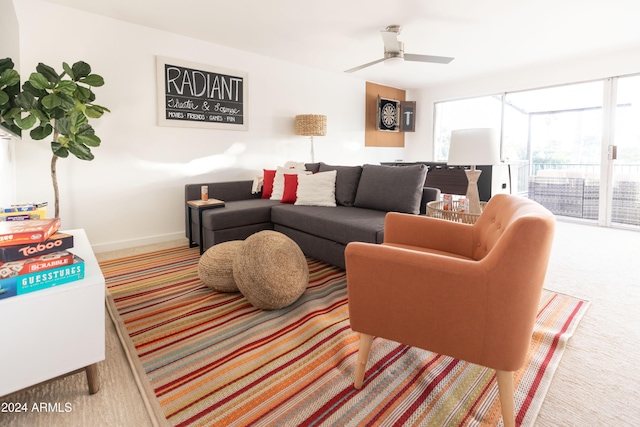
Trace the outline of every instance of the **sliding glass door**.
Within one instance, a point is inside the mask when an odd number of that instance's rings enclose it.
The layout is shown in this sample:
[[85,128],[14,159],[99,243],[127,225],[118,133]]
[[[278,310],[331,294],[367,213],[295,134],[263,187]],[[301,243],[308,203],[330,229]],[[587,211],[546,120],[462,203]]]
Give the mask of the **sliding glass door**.
[[605,221],[605,225],[640,226],[640,76],[617,78],[613,86],[616,96],[612,141],[607,148],[607,159],[610,163],[610,187],[605,191],[611,196],[611,209],[604,211],[606,215],[611,217]]
[[539,202],[557,215],[610,226],[640,227],[640,119],[640,75],[582,83],[439,103],[435,104],[434,157],[435,161],[446,161],[451,130],[466,127],[497,127],[501,128],[502,158],[510,167],[512,193],[521,194]]
[[523,147],[527,147],[527,157],[523,159],[520,153],[518,160],[526,160],[528,169],[527,197],[539,202],[558,215],[594,221],[598,219],[603,106],[603,81],[506,94],[505,99],[506,108],[511,114],[505,114],[504,146],[506,152],[523,153]]

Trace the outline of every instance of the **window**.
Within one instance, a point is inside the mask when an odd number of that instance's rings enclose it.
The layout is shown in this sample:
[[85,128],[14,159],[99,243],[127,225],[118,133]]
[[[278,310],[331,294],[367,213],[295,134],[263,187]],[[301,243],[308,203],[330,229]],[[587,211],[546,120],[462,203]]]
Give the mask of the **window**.
[[456,129],[473,128],[500,128],[502,101],[502,96],[496,95],[469,99],[436,103],[435,108],[434,145],[435,151],[434,160],[438,162],[446,162],[447,160],[451,131]]
[[[512,192],[525,195],[539,202],[558,215],[598,222],[602,225],[640,226],[640,123],[637,119],[640,114],[640,75],[603,80],[468,99],[436,103],[434,123],[434,161],[446,161],[451,130],[469,127],[493,127],[501,129],[502,159],[510,164]],[[617,161],[607,157],[608,145],[617,146]],[[611,110],[613,115],[604,114]]]

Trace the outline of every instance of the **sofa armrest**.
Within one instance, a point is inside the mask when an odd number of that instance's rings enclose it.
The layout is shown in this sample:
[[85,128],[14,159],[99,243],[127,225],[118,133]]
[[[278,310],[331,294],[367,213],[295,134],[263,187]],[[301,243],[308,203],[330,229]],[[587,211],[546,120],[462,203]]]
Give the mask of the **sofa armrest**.
[[423,187],[422,192],[422,198],[420,206],[420,215],[426,215],[426,205],[428,202],[440,200],[441,193],[440,189],[432,187]]
[[252,199],[261,197],[261,193],[252,194],[252,189],[253,181],[249,180],[244,181],[238,181],[220,182],[208,183],[186,184],[185,187],[185,202],[191,200],[200,199],[201,195],[201,185],[208,185],[209,197],[222,200],[226,202],[240,200]]

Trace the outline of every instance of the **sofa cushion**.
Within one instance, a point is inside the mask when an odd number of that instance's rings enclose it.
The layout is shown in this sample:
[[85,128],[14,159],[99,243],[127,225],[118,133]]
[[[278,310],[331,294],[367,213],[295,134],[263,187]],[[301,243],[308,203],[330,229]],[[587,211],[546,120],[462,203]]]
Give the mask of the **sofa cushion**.
[[263,187],[261,195],[261,198],[265,199],[269,199],[271,197],[272,193],[276,170],[271,170],[263,169]]
[[284,174],[284,190],[282,198],[280,203],[295,203],[298,184],[298,174]]
[[315,173],[319,172],[320,163],[316,163],[305,163],[305,169],[310,172]]
[[335,194],[337,204],[344,206],[353,206],[362,170],[362,166],[335,166],[326,164],[322,162],[319,165],[319,172],[330,171],[334,170],[337,171]]
[[427,168],[424,164],[398,167],[394,166],[375,165],[365,164],[363,168],[358,187],[354,204],[355,207],[374,209],[384,211],[392,211],[415,214],[419,214],[423,188],[427,172]]
[[273,223],[278,224],[330,240],[345,244],[354,241],[359,241],[373,243],[383,243],[384,219],[386,212],[375,210],[341,206],[331,207],[281,205],[273,206],[271,214]]
[[298,184],[295,205],[336,207],[335,191],[336,185],[336,171],[328,171],[326,172],[320,172],[310,175],[302,175],[298,176]]
[[[280,204],[280,200],[276,201],[258,198],[259,199],[251,199],[226,202],[224,207],[212,209],[208,209],[202,212],[202,220],[204,228],[215,231],[255,224],[265,223],[271,222],[271,207]],[[193,220],[197,225],[198,215],[193,214]]]
[[311,174],[311,172],[301,169],[281,167],[279,165],[276,170],[273,186],[272,194],[270,198],[272,200],[281,201],[284,191],[284,174]]

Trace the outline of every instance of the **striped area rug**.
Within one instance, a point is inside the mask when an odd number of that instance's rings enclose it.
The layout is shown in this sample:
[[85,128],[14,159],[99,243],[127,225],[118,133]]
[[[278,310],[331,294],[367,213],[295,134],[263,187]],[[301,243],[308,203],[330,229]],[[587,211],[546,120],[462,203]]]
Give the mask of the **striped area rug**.
[[[495,373],[482,367],[378,338],[374,339],[363,389],[358,391],[352,387],[359,338],[349,327],[345,274],[343,270],[309,259],[310,282],[307,290],[295,304],[277,311],[264,311],[254,308],[240,293],[228,294],[214,292],[202,284],[197,275],[198,250],[180,247],[101,263],[108,289],[109,306],[144,392],[161,425],[190,426],[316,426],[404,425],[415,426],[502,425]],[[589,302],[544,290],[526,365],[514,376],[517,423],[524,426],[533,425],[567,342],[588,306]]]

